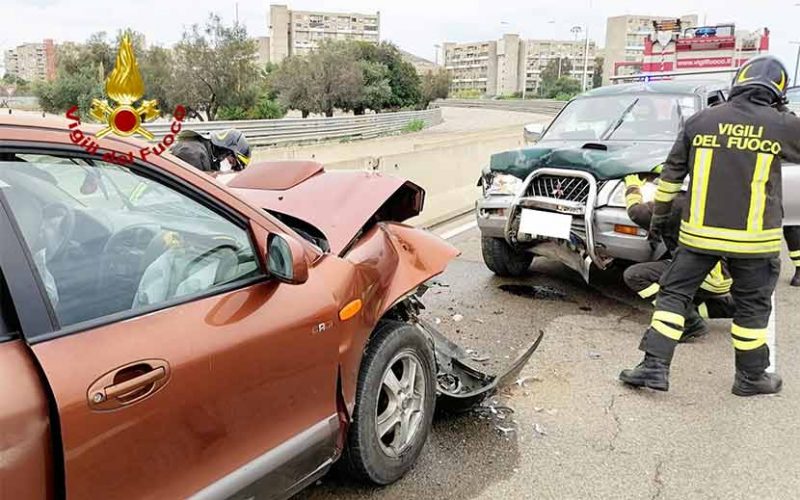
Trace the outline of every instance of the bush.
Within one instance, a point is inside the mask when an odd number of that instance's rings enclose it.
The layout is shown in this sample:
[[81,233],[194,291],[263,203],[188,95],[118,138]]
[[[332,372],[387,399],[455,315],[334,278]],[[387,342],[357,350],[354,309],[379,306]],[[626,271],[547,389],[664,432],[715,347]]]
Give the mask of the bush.
[[249,118],[248,112],[243,108],[239,106],[225,106],[220,108],[219,109],[216,118],[220,120],[245,120]]
[[425,124],[424,120],[420,119],[413,119],[407,123],[403,129],[403,132],[417,132],[422,130],[425,128]]
[[483,94],[477,89],[461,89],[453,93],[453,97],[459,99],[476,99],[481,98]]
[[258,101],[255,107],[249,113],[251,119],[279,119],[285,117],[287,110],[275,99],[270,99],[269,96],[262,96]]

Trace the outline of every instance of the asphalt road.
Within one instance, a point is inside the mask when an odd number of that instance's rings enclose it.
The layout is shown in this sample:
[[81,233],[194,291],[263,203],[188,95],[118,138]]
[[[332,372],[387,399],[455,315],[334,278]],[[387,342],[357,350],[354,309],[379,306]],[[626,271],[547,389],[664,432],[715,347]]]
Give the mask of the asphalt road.
[[414,470],[398,483],[382,489],[365,487],[333,474],[297,496],[302,499],[417,499],[617,498],[632,499],[739,498],[796,499],[800,490],[800,377],[796,368],[800,357],[800,343],[792,323],[800,318],[800,291],[787,287],[791,268],[785,261],[777,296],[777,366],[785,381],[783,394],[744,399],[731,395],[733,352],[727,331],[730,322],[714,321],[709,335],[692,344],[680,346],[673,364],[670,393],[628,389],[615,380],[619,370],[637,364],[641,353],[635,348],[650,318],[648,306],[626,290],[618,273],[604,273],[591,288],[558,263],[535,260],[530,277],[511,281],[494,277],[481,262],[478,231],[474,229],[451,239],[463,252],[426,297],[429,317],[441,320],[440,329],[453,339],[489,358],[487,366],[494,369],[510,361],[541,329],[546,336],[522,376],[521,383],[502,392],[487,407],[464,416],[437,419],[427,445]]

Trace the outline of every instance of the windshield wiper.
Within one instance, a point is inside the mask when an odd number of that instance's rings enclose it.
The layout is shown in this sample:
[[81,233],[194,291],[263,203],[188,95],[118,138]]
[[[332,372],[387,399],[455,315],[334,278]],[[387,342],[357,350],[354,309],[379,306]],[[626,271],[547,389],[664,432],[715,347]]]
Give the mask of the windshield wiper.
[[602,135],[600,140],[609,140],[612,135],[616,132],[619,127],[623,124],[624,120],[631,111],[639,101],[638,96],[622,113],[620,117],[609,127],[606,132]]

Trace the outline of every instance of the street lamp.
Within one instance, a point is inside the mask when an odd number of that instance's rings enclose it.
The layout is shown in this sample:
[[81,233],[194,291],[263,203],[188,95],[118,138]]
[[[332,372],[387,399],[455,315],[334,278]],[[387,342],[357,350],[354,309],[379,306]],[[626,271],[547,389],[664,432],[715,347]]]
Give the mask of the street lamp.
[[441,47],[441,45],[440,44],[436,44],[434,45],[435,51],[435,65],[438,66],[439,64],[439,54]]
[[798,47],[795,67],[794,78],[792,82],[793,87],[798,85],[798,71],[800,68],[800,41],[790,41],[789,43],[793,45],[797,45]]

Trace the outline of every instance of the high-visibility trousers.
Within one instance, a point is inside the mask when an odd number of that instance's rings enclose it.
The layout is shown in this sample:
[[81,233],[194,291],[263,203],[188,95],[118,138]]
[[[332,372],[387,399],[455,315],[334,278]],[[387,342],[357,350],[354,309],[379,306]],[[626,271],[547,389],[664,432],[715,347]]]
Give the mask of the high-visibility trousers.
[[[657,261],[647,262],[632,265],[625,270],[623,277],[627,286],[645,300],[652,300],[655,304],[655,298],[660,290],[659,281],[671,263],[671,258]],[[729,318],[733,317],[735,309],[732,297],[729,293],[717,293],[703,288],[702,283],[693,300],[700,316],[706,319]],[[708,281],[708,276],[704,281]]]
[[[731,331],[737,369],[750,373],[761,374],[769,365],[769,350],[767,344],[767,327],[771,310],[771,298],[779,275],[780,263],[779,258],[728,258],[728,267],[733,280],[731,291],[735,308]],[[660,287],[651,323],[639,347],[646,352],[671,362],[675,347],[682,336],[686,312],[705,277],[716,264],[720,257],[701,253],[681,247],[660,281]]]
[[784,235],[792,262],[796,268],[800,267],[800,226],[785,226],[783,229]]

